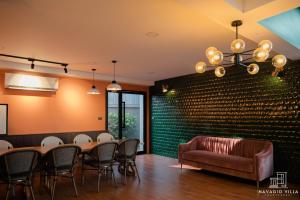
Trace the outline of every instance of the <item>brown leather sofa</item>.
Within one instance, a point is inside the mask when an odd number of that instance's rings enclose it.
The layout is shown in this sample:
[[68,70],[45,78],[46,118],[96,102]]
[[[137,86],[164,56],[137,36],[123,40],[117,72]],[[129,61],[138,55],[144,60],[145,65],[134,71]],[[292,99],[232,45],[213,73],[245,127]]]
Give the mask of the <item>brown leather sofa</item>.
[[178,159],[180,164],[185,164],[211,171],[226,174],[243,178],[257,181],[257,185],[259,188],[259,182],[269,177],[273,174],[273,146],[271,142],[267,141],[247,139],[228,138],[201,136],[197,136],[187,143],[179,145]]

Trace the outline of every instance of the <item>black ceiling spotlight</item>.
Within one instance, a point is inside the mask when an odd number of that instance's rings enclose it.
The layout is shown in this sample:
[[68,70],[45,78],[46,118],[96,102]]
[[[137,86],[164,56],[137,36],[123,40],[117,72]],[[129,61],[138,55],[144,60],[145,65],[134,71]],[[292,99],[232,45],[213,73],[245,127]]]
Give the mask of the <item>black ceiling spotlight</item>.
[[62,64],[63,67],[64,65],[64,72],[67,73],[68,73],[67,65],[69,64]]
[[34,69],[35,65],[34,64],[34,59],[32,58],[28,58],[28,61],[31,61],[31,69]]
[[0,54],[0,56],[8,57],[13,58],[27,60],[31,62],[31,69],[34,69],[35,65],[34,64],[35,60],[37,62],[41,62],[53,64],[62,65],[64,68],[64,72],[67,73],[68,73],[68,69],[67,68],[68,64],[66,63],[52,61],[39,59],[29,58],[31,57],[25,57],[12,55],[4,54]]

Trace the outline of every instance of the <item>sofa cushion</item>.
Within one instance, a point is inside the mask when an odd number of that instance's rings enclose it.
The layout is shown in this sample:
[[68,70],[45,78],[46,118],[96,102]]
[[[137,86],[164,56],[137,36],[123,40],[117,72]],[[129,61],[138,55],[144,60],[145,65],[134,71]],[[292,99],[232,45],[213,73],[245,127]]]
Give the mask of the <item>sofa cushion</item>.
[[194,149],[208,151],[221,154],[225,154],[230,155],[243,157],[252,158],[254,157],[254,155],[261,151],[264,147],[265,143],[265,141],[254,140],[237,138],[232,138],[210,137],[199,137],[198,141],[197,142],[197,147],[198,148]]
[[247,172],[253,172],[253,159],[243,157],[224,154],[221,154],[208,151],[200,150],[191,150],[193,151],[188,151],[183,153],[183,156],[182,154],[183,159],[200,163],[207,164],[220,167],[232,169]]

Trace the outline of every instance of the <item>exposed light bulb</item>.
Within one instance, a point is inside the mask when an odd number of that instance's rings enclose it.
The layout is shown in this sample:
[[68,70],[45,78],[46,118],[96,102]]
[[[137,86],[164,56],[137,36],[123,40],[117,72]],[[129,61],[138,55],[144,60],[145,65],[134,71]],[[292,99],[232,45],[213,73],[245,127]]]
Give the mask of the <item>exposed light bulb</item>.
[[213,56],[217,50],[217,48],[213,47],[209,47],[208,49],[207,47],[205,54],[206,52],[206,57],[209,59],[213,57]]
[[269,52],[261,48],[256,48],[258,49],[254,50],[253,55],[254,60],[257,62],[262,62],[266,61],[269,56]]
[[231,49],[233,53],[240,53],[244,51],[245,47],[245,41],[244,41],[241,39],[234,39],[236,40],[232,41],[231,45]]
[[223,60],[223,53],[220,51],[216,51],[213,56],[209,59],[210,64],[215,65],[216,65],[220,64]]
[[258,45],[258,47],[263,49],[269,52],[272,50],[272,42],[269,40],[262,40]]
[[195,65],[195,69],[197,73],[204,73],[206,70],[206,63],[201,61],[199,62]]
[[218,77],[223,77],[225,75],[225,71],[226,72],[224,67],[220,66],[219,66],[215,68],[215,75]]
[[259,71],[259,66],[257,64],[253,63],[247,66],[247,72],[252,75],[254,75],[258,73]]
[[285,65],[287,61],[286,57],[285,56],[280,54],[281,55],[277,55],[273,57],[272,61],[272,65],[277,68],[283,68]]

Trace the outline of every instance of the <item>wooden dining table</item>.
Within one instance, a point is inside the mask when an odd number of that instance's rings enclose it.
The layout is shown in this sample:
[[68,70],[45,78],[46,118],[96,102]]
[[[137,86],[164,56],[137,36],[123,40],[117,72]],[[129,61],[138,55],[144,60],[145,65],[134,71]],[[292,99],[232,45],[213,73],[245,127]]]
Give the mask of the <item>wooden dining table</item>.
[[[14,151],[23,150],[35,150],[39,152],[42,156],[46,155],[48,151],[49,151],[54,148],[52,147],[47,147],[37,146],[34,146],[30,147],[20,147],[9,149],[4,149],[6,150],[0,149],[0,156],[1,156],[6,153]],[[78,144],[62,144],[66,146],[70,145],[74,145],[77,146],[81,149],[81,153],[87,153],[93,149],[93,148],[99,144],[100,143],[94,142],[90,142],[92,143]],[[112,142],[114,142],[118,143],[118,144],[122,142],[122,140],[112,140]]]

